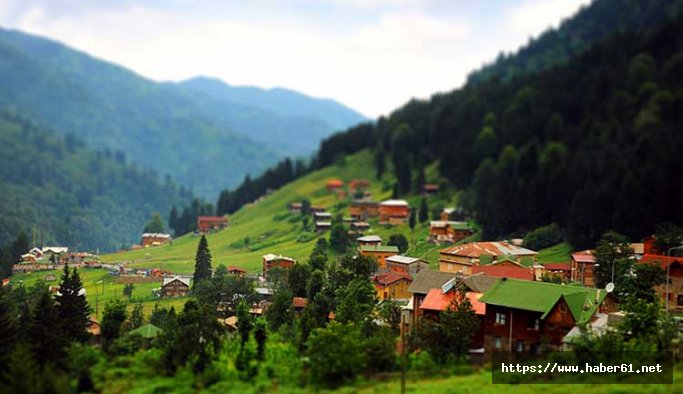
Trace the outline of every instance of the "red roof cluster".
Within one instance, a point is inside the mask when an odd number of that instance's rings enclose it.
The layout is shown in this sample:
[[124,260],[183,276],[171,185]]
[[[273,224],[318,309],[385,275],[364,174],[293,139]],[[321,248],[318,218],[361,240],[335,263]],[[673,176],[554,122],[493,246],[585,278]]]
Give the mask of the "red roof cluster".
[[[436,288],[430,290],[420,306],[421,309],[437,311],[446,311],[455,298],[456,291],[449,291],[448,293],[444,294],[440,288]],[[466,295],[470,302],[474,311],[478,315],[485,315],[485,304],[479,301],[479,297],[483,294],[472,292],[467,292]]]
[[529,268],[519,266],[496,264],[494,265],[476,266],[472,266],[472,275],[482,273],[487,276],[513,278],[523,280],[534,280],[534,276],[533,271]]
[[594,254],[594,251],[590,250],[586,250],[582,251],[576,252],[572,254],[572,259],[576,261],[576,262],[587,263],[594,263],[596,262]]
[[380,273],[376,275],[373,279],[374,282],[380,285],[387,286],[396,282],[403,279],[407,280],[412,283],[413,279],[408,273],[402,272],[389,271],[389,272]]
[[672,266],[678,264],[683,266],[683,257],[673,256],[669,257],[665,255],[649,254],[645,254],[637,261],[640,263],[653,263],[658,264],[664,269],[666,269],[669,262]]

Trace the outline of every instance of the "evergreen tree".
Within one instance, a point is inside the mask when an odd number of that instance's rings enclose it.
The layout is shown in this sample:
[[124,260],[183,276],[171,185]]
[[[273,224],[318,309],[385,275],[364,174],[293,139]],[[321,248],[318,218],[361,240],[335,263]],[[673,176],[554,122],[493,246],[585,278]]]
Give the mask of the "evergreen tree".
[[17,337],[17,328],[14,314],[12,312],[12,307],[5,292],[0,288],[0,338],[3,338],[0,341],[0,371],[4,371],[8,361],[9,356],[14,348]]
[[419,211],[419,215],[418,213],[420,223],[422,223],[426,222],[429,218],[429,209],[426,198],[422,198]]
[[164,224],[163,220],[158,212],[155,212],[150,219],[145,225],[143,232],[148,233],[164,233]]
[[389,239],[389,240],[387,244],[391,246],[396,246],[401,254],[406,252],[409,246],[408,241],[404,235],[400,234],[392,234]]
[[254,332],[254,337],[256,341],[257,345],[257,359],[261,361],[265,359],[265,352],[267,336],[266,322],[262,317],[256,320]]
[[59,291],[57,298],[57,310],[63,325],[63,329],[67,339],[83,343],[88,340],[89,336],[88,329],[90,325],[90,318],[91,310],[86,298],[85,290],[78,272],[75,268],[71,272],[66,264],[61,279]]
[[68,343],[71,338],[65,328],[69,322],[59,313],[50,293],[45,289],[39,296],[31,312],[26,331],[26,340],[36,360],[42,365],[52,364],[60,366],[65,356],[65,350]]
[[127,318],[126,305],[119,300],[115,300],[106,304],[103,314],[101,329],[101,336],[105,350],[117,339],[121,336],[123,325]]
[[182,235],[180,231],[179,224],[179,220],[180,220],[178,211],[175,205],[174,205],[171,210],[169,214],[169,218],[168,222],[169,224],[169,228],[173,231],[173,235],[176,236]]
[[193,288],[197,286],[198,283],[207,279],[210,279],[212,275],[211,256],[206,238],[203,234],[198,245],[195,261],[195,267],[193,279]]
[[409,226],[412,232],[414,230],[416,223],[416,216],[415,209],[411,209],[410,215],[409,218]]
[[378,148],[375,153],[374,160],[374,162],[376,170],[376,178],[380,180],[381,180],[386,168],[384,149]]
[[292,305],[292,300],[293,296],[290,289],[285,286],[281,286],[275,293],[271,304],[266,311],[266,316],[269,326],[273,331],[277,331],[281,326],[291,324],[294,318],[294,311]]
[[245,300],[241,300],[237,306],[236,314],[237,318],[237,328],[240,335],[241,347],[243,348],[247,342],[249,338],[250,333],[254,325],[253,319],[249,311],[249,306]]

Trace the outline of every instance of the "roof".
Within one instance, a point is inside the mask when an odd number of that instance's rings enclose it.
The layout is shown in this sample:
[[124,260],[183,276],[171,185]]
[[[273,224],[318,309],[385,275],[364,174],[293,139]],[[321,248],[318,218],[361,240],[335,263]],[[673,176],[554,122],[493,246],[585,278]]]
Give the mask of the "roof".
[[206,221],[210,222],[214,221],[218,222],[219,221],[224,222],[222,221],[227,221],[227,218],[223,216],[200,216],[196,219],[199,221],[203,221],[202,222]]
[[482,273],[477,274],[468,276],[463,278],[463,283],[467,288],[473,292],[480,293],[485,293],[491,286],[497,282],[498,278],[492,276],[488,276]]
[[293,262],[296,261],[292,258],[283,256],[278,254],[279,255],[276,255],[272,253],[268,253],[268,254],[262,256],[265,261],[282,260],[288,260]]
[[362,242],[382,242],[382,238],[380,236],[376,235],[368,235],[366,236],[365,236],[357,238],[357,241]]
[[248,272],[244,269],[236,266],[228,266],[226,270],[229,272],[237,272],[244,273]]
[[482,255],[499,256],[504,255],[523,256],[536,255],[537,252],[505,242],[476,242],[458,245],[443,249],[439,252],[443,253],[473,258],[478,258]]
[[472,266],[471,269],[472,274],[482,273],[487,276],[500,278],[504,277],[530,281],[535,279],[532,269],[523,267],[519,265],[512,266],[508,265],[492,264],[493,265],[476,266]]
[[170,234],[158,233],[143,233],[142,236],[142,238],[171,238],[171,236]]
[[326,184],[329,186],[341,186],[343,185],[343,181],[338,179],[329,179]]
[[360,251],[363,252],[375,252],[394,253],[398,253],[399,251],[398,247],[391,245],[361,245],[360,247]]
[[378,205],[383,206],[403,206],[408,207],[409,205],[407,201],[403,200],[389,199],[391,200],[385,200]]
[[68,251],[68,247],[52,246],[44,246],[42,250],[43,253],[51,252],[54,253],[67,253]]
[[631,243],[630,245],[634,252],[634,254],[643,254],[645,248],[644,243]]
[[546,263],[543,265],[546,270],[555,271],[569,271],[571,270],[570,265],[571,264],[565,263]]
[[316,221],[315,223],[316,227],[331,227],[331,222],[323,221]]
[[131,331],[130,334],[136,334],[141,336],[141,337],[149,339],[157,337],[162,331],[162,329],[152,324],[146,324],[136,329]]
[[184,284],[188,286],[188,287],[191,286],[191,279],[178,276],[173,276],[175,277],[167,277],[163,278],[163,281],[162,286],[165,286],[170,283],[177,280]]
[[292,306],[295,308],[305,308],[307,304],[307,298],[301,297],[293,297],[292,302]]
[[392,284],[401,280],[406,280],[412,283],[413,279],[408,273],[390,271],[388,272],[378,274],[373,277],[373,281],[381,285],[387,286]]
[[363,199],[355,199],[351,201],[351,206],[377,206],[379,203],[375,201]]
[[327,212],[315,212],[313,213],[314,217],[332,217],[331,213]]
[[[457,293],[454,291],[450,291],[444,294],[440,288],[430,289],[420,307],[420,309],[439,311],[446,311],[453,301]],[[473,292],[467,292],[466,295],[472,305],[474,312],[478,315],[484,315],[486,305],[479,300],[482,294]]]
[[481,299],[483,303],[542,313],[541,319],[544,319],[561,299],[565,301],[577,323],[587,322],[595,312],[608,293],[604,290],[542,282],[538,282],[504,278],[501,278],[487,291]]
[[446,272],[427,270],[426,269],[420,271],[414,279],[408,291],[412,293],[423,294],[427,294],[432,288],[439,288],[451,279],[455,278],[455,274]]
[[403,264],[407,265],[420,262],[424,260],[414,257],[398,255],[394,255],[386,258],[385,261],[399,264]]
[[459,221],[443,221],[439,220],[437,221],[430,221],[430,227],[442,228],[450,227],[456,230],[472,230],[471,226],[467,222]]
[[683,258],[681,257],[673,256],[669,257],[665,255],[649,254],[645,254],[637,261],[640,263],[656,263],[660,265],[664,269],[666,269],[669,262],[672,265],[677,263],[683,265]]
[[581,251],[573,253],[572,254],[572,259],[578,262],[587,263],[594,263],[596,262],[593,250],[583,250],[585,251]]

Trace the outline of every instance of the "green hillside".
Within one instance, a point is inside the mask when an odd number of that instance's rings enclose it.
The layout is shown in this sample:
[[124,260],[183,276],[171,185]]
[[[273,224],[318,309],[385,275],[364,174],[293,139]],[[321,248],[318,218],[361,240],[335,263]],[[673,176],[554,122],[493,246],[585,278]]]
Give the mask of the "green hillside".
[[[230,217],[230,228],[208,235],[208,242],[212,253],[214,265],[236,265],[255,272],[261,269],[261,256],[268,253],[282,254],[301,260],[307,257],[316,244],[317,236],[307,242],[296,242],[303,228],[300,215],[287,213],[287,204],[306,198],[314,205],[324,206],[334,215],[341,213],[348,217],[348,200],[339,200],[336,195],[327,192],[325,185],[329,178],[338,178],[347,182],[353,179],[369,179],[374,200],[379,201],[390,198],[394,178],[387,175],[380,181],[376,180],[368,170],[372,165],[372,155],[367,151],[362,151],[323,169],[311,173],[285,186],[254,204],[248,205]],[[192,273],[198,237],[190,234],[174,239],[172,245],[111,254],[102,257],[104,262],[132,261],[132,266],[147,267],[159,267],[182,273]],[[403,233],[412,244],[407,254],[426,258],[436,267],[439,246],[425,243],[429,224],[418,224],[412,234],[408,225],[394,227],[378,226],[376,221],[371,221],[372,227],[370,234],[376,234],[387,240],[392,233]],[[442,196],[438,195],[429,198],[430,207],[443,206],[451,202]],[[419,206],[420,197],[411,197],[407,199],[415,209]],[[249,246],[243,244],[248,236]],[[443,195],[454,195],[452,191]]]

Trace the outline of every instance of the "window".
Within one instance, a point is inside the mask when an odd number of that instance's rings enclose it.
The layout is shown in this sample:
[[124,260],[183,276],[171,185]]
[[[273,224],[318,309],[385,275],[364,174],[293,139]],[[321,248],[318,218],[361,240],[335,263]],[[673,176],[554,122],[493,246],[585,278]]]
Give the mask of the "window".
[[502,347],[502,341],[501,337],[495,337],[494,343],[494,347],[497,349],[501,349]]
[[506,313],[496,312],[495,319],[495,323],[499,325],[505,325],[506,323]]
[[567,308],[566,304],[562,303],[561,302],[558,306],[558,308],[559,312],[563,314],[567,313]]
[[529,330],[533,330],[538,331],[540,327],[540,319],[538,318],[531,318],[529,321],[528,328]]
[[524,350],[524,342],[522,341],[517,341],[516,344],[516,351],[519,352],[523,352]]
[[678,296],[677,294],[677,305],[679,306],[683,306],[683,294],[679,294]]

